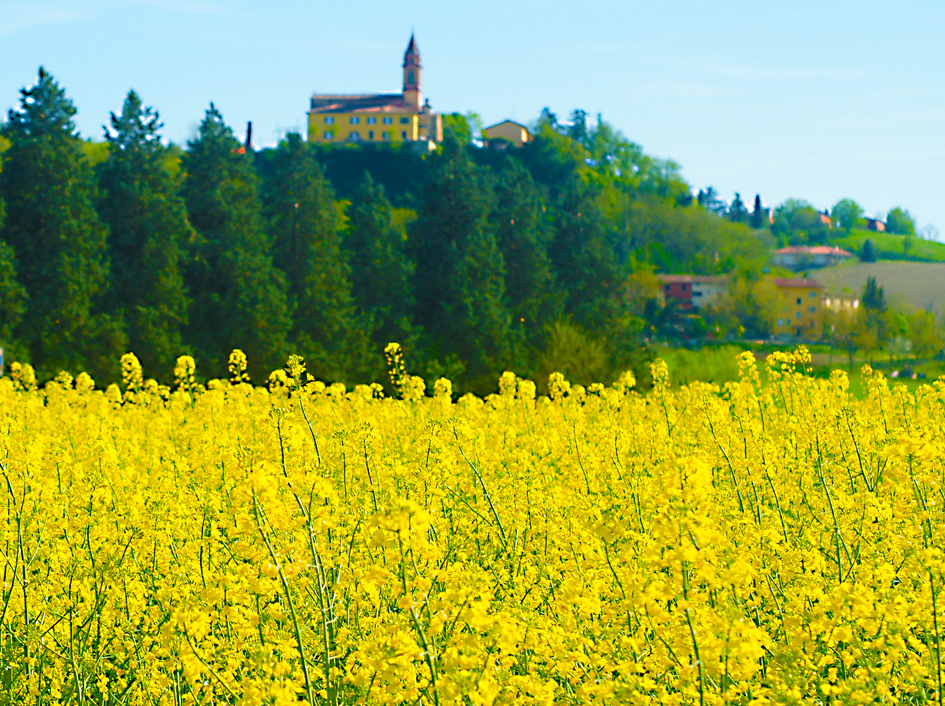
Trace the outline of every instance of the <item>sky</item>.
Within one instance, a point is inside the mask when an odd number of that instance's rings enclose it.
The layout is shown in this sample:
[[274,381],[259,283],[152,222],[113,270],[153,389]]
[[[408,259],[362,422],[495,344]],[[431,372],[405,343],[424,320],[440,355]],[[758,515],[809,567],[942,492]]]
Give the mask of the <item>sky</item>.
[[251,119],[256,146],[274,145],[288,130],[304,132],[311,93],[398,92],[401,88],[401,62],[411,31],[415,32],[423,64],[423,92],[437,112],[478,112],[486,125],[508,118],[528,124],[547,106],[562,119],[578,108],[607,121],[651,155],[675,160],[694,190],[711,185],[727,200],[738,191],[749,205],[757,193],[772,207],[792,196],[824,210],[847,196],[878,216],[897,206],[910,210],[920,228],[928,223],[945,233],[945,4],[939,0],[794,0],[787,2],[677,0],[673,3],[633,0],[432,2],[347,4],[305,0],[0,0],[0,111],[17,106],[20,88],[33,84],[41,64],[61,83],[78,108],[76,123],[83,136],[101,140],[102,128],[132,88],[161,114],[166,139],[182,144],[192,137],[211,100],[241,137]]

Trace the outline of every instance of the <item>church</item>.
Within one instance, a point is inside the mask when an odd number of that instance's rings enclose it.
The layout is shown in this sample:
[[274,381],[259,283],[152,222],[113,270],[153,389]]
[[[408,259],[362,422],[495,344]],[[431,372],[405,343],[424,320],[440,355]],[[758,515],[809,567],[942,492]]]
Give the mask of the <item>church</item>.
[[313,95],[308,113],[308,141],[317,143],[412,142],[431,146],[442,141],[443,129],[441,116],[433,112],[428,101],[423,101],[421,89],[421,60],[415,39],[412,35],[403,60],[403,93],[358,95]]

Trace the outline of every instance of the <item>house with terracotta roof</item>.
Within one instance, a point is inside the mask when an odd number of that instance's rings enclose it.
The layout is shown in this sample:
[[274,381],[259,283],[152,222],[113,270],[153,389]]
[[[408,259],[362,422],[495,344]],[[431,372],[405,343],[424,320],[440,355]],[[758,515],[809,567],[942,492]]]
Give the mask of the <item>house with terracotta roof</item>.
[[726,276],[673,275],[657,275],[663,295],[666,300],[675,300],[678,304],[681,311],[687,312],[701,309],[717,302],[728,289],[730,280]]
[[879,232],[884,232],[886,229],[886,224],[882,219],[874,217],[870,215],[865,215],[863,217],[866,222],[866,226],[867,230]]
[[805,269],[825,267],[842,263],[856,257],[851,253],[834,246],[791,246],[774,251],[772,260],[774,265],[797,271]]
[[442,117],[432,111],[428,100],[422,99],[420,54],[415,39],[412,35],[403,60],[403,85],[401,93],[383,94],[317,94],[312,96],[308,113],[308,138],[309,142],[324,143],[416,142],[430,146],[443,140]]
[[823,329],[823,285],[815,280],[807,278],[774,278],[773,283],[779,296],[779,305],[773,333],[776,337],[809,340],[819,340]]

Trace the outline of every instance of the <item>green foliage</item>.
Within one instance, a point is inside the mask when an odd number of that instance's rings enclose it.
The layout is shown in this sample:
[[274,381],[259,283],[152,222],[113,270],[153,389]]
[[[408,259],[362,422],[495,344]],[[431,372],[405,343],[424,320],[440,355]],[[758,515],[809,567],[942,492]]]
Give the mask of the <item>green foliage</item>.
[[760,194],[756,194],[752,211],[749,218],[749,225],[754,229],[758,230],[768,226],[769,224],[768,218],[762,203],[762,200]]
[[613,211],[626,248],[633,252],[637,259],[651,263],[660,271],[671,273],[718,274],[739,270],[760,271],[767,261],[773,244],[770,236],[720,218],[702,208],[667,208],[664,204],[648,199],[625,199],[613,205]]
[[864,309],[876,312],[885,312],[887,307],[883,287],[878,285],[875,278],[871,276],[867,280],[865,287],[860,300]]
[[493,230],[488,220],[493,197],[488,175],[474,165],[461,145],[449,139],[433,161],[430,180],[425,191],[417,219],[409,229],[408,251],[416,266],[411,283],[415,298],[415,322],[425,330],[432,358],[440,358],[451,352],[466,362],[466,381],[475,389],[494,386],[492,374],[509,360],[509,315],[505,303],[505,268]]
[[682,386],[697,382],[712,382],[718,384],[739,380],[738,357],[742,350],[739,346],[725,345],[716,347],[693,350],[682,348],[657,349],[655,355],[665,360],[670,371],[672,384]]
[[860,259],[863,262],[867,263],[876,262],[878,258],[877,257],[876,250],[872,240],[868,238],[863,243]]
[[[13,249],[6,243],[0,240],[0,304],[0,346],[8,349],[14,342],[14,333],[26,310],[26,292],[17,279],[15,256]],[[5,209],[4,202],[0,198],[0,233],[2,233],[5,216]]]
[[747,224],[749,220],[750,215],[744,203],[741,198],[740,194],[736,192],[732,203],[729,207],[726,216],[731,222],[738,223]]
[[107,158],[97,169],[101,191],[97,210],[109,228],[108,252],[111,268],[109,299],[111,310],[127,324],[129,348],[134,351],[147,375],[168,376],[176,359],[184,350],[181,330],[186,325],[189,302],[182,274],[183,245],[194,239],[195,233],[188,220],[185,206],[177,191],[178,185],[167,169],[168,148],[161,144],[159,115],[151,108],[145,107],[136,93],[130,90],[120,115],[111,114],[111,130],[106,132]]
[[466,116],[459,113],[456,112],[442,115],[444,138],[448,135],[454,140],[463,145],[471,144],[473,137],[473,130]]
[[520,370],[530,370],[528,351],[538,350],[543,344],[547,326],[561,315],[562,304],[560,291],[556,286],[549,251],[554,231],[538,188],[528,171],[516,160],[508,160],[499,175],[495,188],[495,204],[490,219],[496,235],[506,271],[506,304],[512,320],[513,364]]
[[362,364],[365,356],[363,351],[357,351],[355,333],[358,329],[349,281],[349,269],[341,248],[340,225],[331,188],[313,152],[297,133],[290,133],[278,146],[272,158],[272,168],[264,183],[263,202],[268,228],[273,237],[272,253],[275,264],[284,274],[294,315],[290,339],[293,349],[304,356],[310,373],[324,380],[344,380]]
[[[413,303],[410,282],[414,265],[406,258],[404,230],[395,223],[394,210],[381,187],[365,172],[364,182],[354,194],[347,213],[347,227],[343,245],[350,268],[351,292],[355,307],[361,314],[368,329],[373,351],[382,351],[387,343],[395,341],[410,349],[414,348],[416,334],[410,320]],[[376,376],[383,374],[383,357],[376,355]]]
[[204,367],[214,376],[225,377],[228,352],[238,347],[246,352],[251,375],[257,379],[284,362],[291,319],[286,297],[285,281],[280,271],[274,267],[270,255],[270,242],[263,227],[256,176],[244,149],[212,103],[182,163],[185,174],[183,192],[190,220],[198,235],[188,247],[189,264],[184,277],[194,298],[187,335]]
[[576,179],[565,186],[556,205],[554,238],[550,253],[556,279],[564,295],[564,313],[572,318],[577,325],[587,330],[604,331],[613,326],[624,310],[617,296],[621,286],[623,272],[617,257],[614,231],[609,229],[599,206],[595,191]]
[[[945,243],[916,238],[910,241],[900,235],[863,229],[854,229],[848,234],[834,240],[833,244],[852,252],[861,252],[866,240],[872,240],[878,260],[903,260],[933,262],[945,262]],[[906,242],[912,246],[907,249]]]
[[565,378],[573,384],[588,385],[595,382],[611,382],[614,374],[610,351],[603,340],[594,338],[569,320],[557,320],[548,326],[547,343],[539,362],[539,383],[543,382],[552,371],[564,374]]
[[[410,144],[361,144],[357,146],[345,145],[318,145],[314,147],[317,158],[324,168],[326,176],[333,187],[338,198],[349,200],[360,186],[365,172],[370,173],[373,180],[384,188],[387,197],[395,207],[416,209],[417,199],[429,177],[429,159],[410,148]],[[267,163],[272,151],[264,151],[257,155],[257,167],[263,175],[268,168]]]
[[914,218],[907,210],[897,207],[889,211],[886,217],[886,229],[889,233],[901,235],[916,235],[916,227]]
[[856,202],[851,199],[841,199],[831,210],[831,219],[841,228],[849,233],[853,228],[862,227],[864,211]]
[[22,90],[19,109],[10,111],[2,134],[11,144],[3,155],[3,169],[0,173],[0,196],[6,201],[7,217],[1,237],[14,251],[19,282],[28,294],[28,308],[16,331],[41,379],[49,378],[61,370],[89,369],[97,379],[107,379],[126,342],[119,324],[104,313],[99,305],[108,283],[108,265],[105,257],[107,230],[93,209],[98,196],[92,169],[83,156],[73,121],[75,107],[49,73],[40,68],[36,86]]
[[815,245],[827,243],[830,235],[830,225],[824,222],[821,214],[806,201],[790,198],[775,209],[772,233],[791,245],[806,244]]
[[755,280],[745,277],[737,277],[730,285],[727,293],[721,300],[710,315],[710,319],[719,324],[723,329],[740,334],[748,338],[767,338],[772,335],[781,300],[776,288],[769,278]]

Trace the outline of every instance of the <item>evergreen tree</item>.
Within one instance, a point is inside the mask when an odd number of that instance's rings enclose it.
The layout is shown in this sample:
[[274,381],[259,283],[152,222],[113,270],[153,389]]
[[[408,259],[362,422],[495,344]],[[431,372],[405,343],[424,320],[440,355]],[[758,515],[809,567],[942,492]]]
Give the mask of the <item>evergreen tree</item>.
[[556,280],[565,294],[564,313],[570,316],[577,325],[588,331],[604,332],[614,326],[622,310],[618,297],[622,276],[612,235],[596,201],[594,190],[575,178],[567,187],[558,202],[554,219],[556,232],[550,252]]
[[861,300],[864,309],[868,311],[881,313],[886,311],[887,306],[882,285],[878,287],[875,277],[871,276],[867,280]]
[[[404,236],[394,222],[392,208],[383,187],[375,183],[366,172],[364,180],[354,194],[348,212],[348,227],[343,243],[350,267],[352,296],[358,311],[370,318],[371,340],[375,350],[382,351],[387,342],[396,341],[409,348],[413,347],[415,335],[410,319],[413,302],[409,284],[414,265],[406,257]],[[379,372],[383,373],[383,358],[378,354]]]
[[189,246],[185,280],[193,301],[190,311],[187,339],[195,349],[203,369],[218,377],[225,374],[228,354],[234,348],[241,348],[248,357],[250,374],[257,378],[283,365],[287,351],[286,339],[291,323],[283,275],[272,263],[269,240],[263,227],[257,181],[244,147],[235,137],[212,103],[199,127],[198,136],[189,143],[182,164],[185,173],[183,192],[190,220],[198,235]]
[[294,320],[289,339],[296,350],[305,357],[308,369],[313,375],[329,381],[343,380],[349,374],[358,372],[365,355],[356,353],[358,328],[350,290],[348,266],[342,253],[338,217],[331,188],[312,152],[297,133],[288,134],[275,151],[270,171],[264,184],[264,209],[273,239],[273,257],[277,267],[284,273],[294,311]]
[[[15,256],[13,249],[6,243],[0,240],[0,347],[4,348],[8,357],[17,348],[14,337],[14,333],[26,310],[26,294],[24,289],[17,279]],[[2,233],[5,216],[5,209],[4,202],[0,198],[0,233]]]
[[868,262],[866,263],[876,262],[878,258],[875,247],[871,239],[867,238],[863,244],[860,258],[862,262]]
[[10,141],[0,176],[0,194],[7,202],[7,218],[2,237],[14,250],[20,282],[29,296],[28,309],[16,331],[40,377],[49,377],[64,369],[73,371],[88,369],[98,380],[113,378],[125,341],[119,323],[103,313],[100,303],[108,283],[107,230],[94,210],[97,193],[93,171],[83,155],[73,119],[76,109],[50,74],[40,68],[36,86],[22,90],[19,110],[11,110],[1,133]]
[[736,223],[746,223],[749,219],[749,213],[741,197],[737,191],[733,200],[726,214],[729,220]]
[[753,206],[753,209],[749,218],[749,226],[757,230],[763,228],[766,221],[766,214],[763,207],[760,194],[756,194]]
[[159,132],[161,126],[157,112],[143,105],[135,91],[129,91],[120,115],[111,114],[111,130],[105,130],[110,155],[98,168],[101,197],[97,210],[109,228],[109,256],[111,267],[110,307],[125,321],[130,348],[138,357],[146,374],[169,377],[176,356],[184,353],[181,332],[187,321],[188,300],[181,270],[183,245],[195,237],[183,201],[177,193],[177,184],[166,168],[168,148],[161,144]]
[[555,280],[548,251],[554,236],[554,231],[540,193],[529,173],[518,160],[508,160],[499,176],[495,191],[495,205],[490,219],[493,226],[506,269],[506,303],[512,319],[513,342],[517,343],[515,359],[518,364],[524,352],[521,342],[529,349],[536,350],[543,347],[548,326],[559,317],[562,307],[560,294],[555,286]]
[[451,353],[466,364],[466,383],[481,392],[494,385],[494,375],[509,359],[509,314],[504,302],[505,288],[505,269],[496,239],[488,220],[492,202],[492,192],[484,174],[475,167],[461,145],[452,140],[446,140],[441,154],[433,157],[430,180],[426,188],[418,219],[411,227],[407,250],[416,266],[412,279],[415,302],[415,322],[424,328],[430,339],[431,354],[444,359]]

